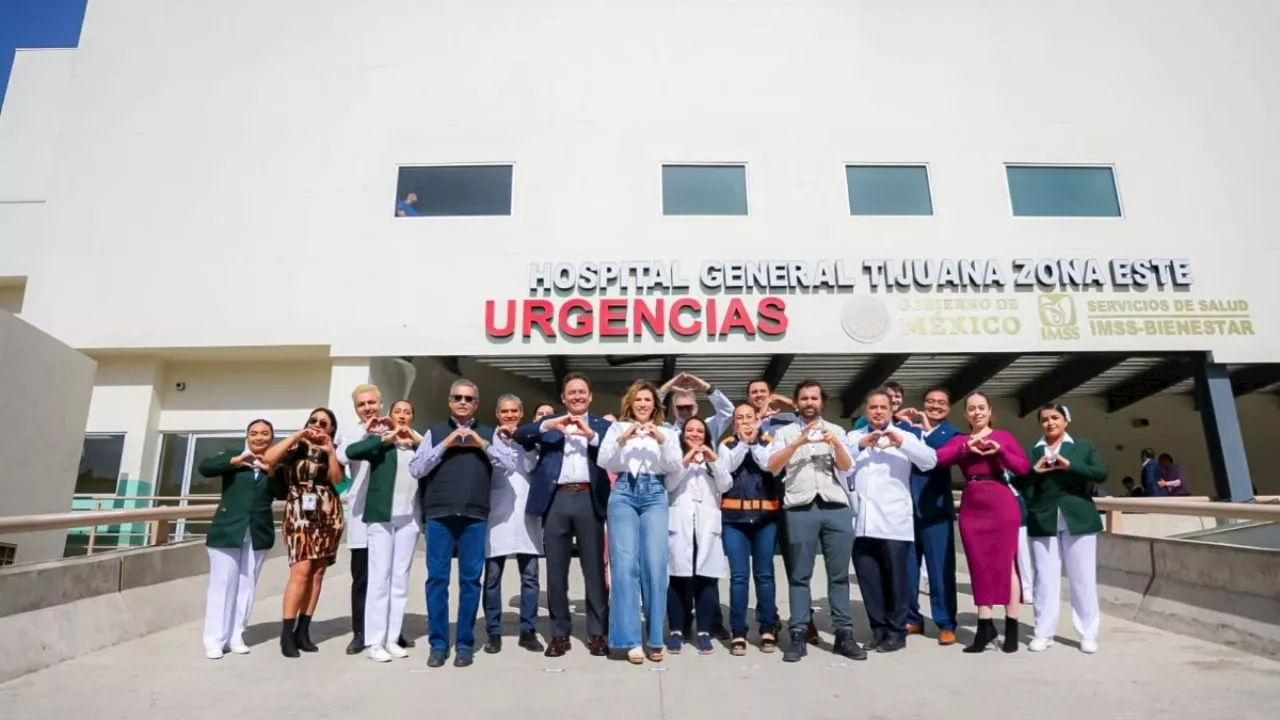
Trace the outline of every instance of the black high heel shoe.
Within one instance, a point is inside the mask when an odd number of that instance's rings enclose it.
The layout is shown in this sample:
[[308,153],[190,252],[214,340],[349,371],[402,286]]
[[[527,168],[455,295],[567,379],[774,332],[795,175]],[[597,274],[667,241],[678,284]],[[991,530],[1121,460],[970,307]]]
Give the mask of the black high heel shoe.
[[993,619],[980,619],[975,638],[972,644],[964,649],[963,652],[972,654],[981,653],[985,651],[989,645],[997,639],[997,634]]
[[1019,647],[1019,623],[1016,617],[1010,618],[1006,617],[1005,622],[1005,632],[1003,644],[1001,649],[1005,653],[1013,653],[1018,651]]

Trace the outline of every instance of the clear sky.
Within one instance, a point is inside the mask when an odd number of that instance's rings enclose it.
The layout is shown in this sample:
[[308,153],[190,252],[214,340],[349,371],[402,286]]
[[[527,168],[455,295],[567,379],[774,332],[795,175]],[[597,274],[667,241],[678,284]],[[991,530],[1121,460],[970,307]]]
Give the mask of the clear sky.
[[86,0],[0,0],[0,107],[2,109],[16,48],[53,48],[77,46],[86,6]]

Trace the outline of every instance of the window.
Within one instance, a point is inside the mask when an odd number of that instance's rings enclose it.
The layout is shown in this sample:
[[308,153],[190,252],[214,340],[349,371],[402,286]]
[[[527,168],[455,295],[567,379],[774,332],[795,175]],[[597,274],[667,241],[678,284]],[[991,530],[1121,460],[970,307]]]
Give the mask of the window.
[[16,545],[8,543],[0,543],[0,567],[13,565],[16,557]]
[[1012,207],[1014,216],[1029,217],[1120,217],[1121,213],[1114,173],[1112,167],[1054,166],[1028,166],[1008,165],[1006,169]]
[[92,434],[85,436],[77,479],[74,492],[78,494],[98,494],[115,495],[117,491],[125,438],[124,434]]
[[[162,501],[163,505],[185,505],[190,496],[210,496],[219,497],[221,493],[221,478],[204,478],[196,471],[201,461],[228,450],[241,451],[245,445],[244,433],[164,433],[162,438],[157,479],[157,495],[181,499]],[[205,534],[210,521],[193,521],[189,523],[184,520],[174,524],[173,539],[181,539],[191,534]],[[277,431],[277,437],[288,436]],[[207,497],[197,502],[210,502]]]
[[927,168],[921,165],[847,165],[846,176],[850,215],[913,216],[933,215]]
[[747,215],[747,199],[745,165],[663,165],[662,170],[663,215]]
[[513,165],[444,165],[399,167],[395,213],[396,217],[433,216],[511,216]]

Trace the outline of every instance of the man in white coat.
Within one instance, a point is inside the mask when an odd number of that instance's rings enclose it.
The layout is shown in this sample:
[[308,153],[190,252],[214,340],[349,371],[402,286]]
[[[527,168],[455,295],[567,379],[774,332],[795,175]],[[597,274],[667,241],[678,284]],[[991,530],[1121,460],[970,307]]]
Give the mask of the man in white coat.
[[495,441],[508,444],[518,459],[516,470],[508,473],[496,464],[493,469],[486,543],[486,560],[483,599],[487,640],[483,648],[486,653],[493,654],[501,651],[502,577],[507,557],[514,554],[521,579],[520,602],[519,646],[530,651],[541,652],[544,648],[536,634],[536,619],[540,587],[539,572],[539,558],[543,552],[542,518],[525,513],[530,488],[529,475],[537,464],[538,450],[526,451],[511,440],[512,435],[523,420],[522,400],[514,394],[505,394],[498,398],[496,411],[498,426],[494,435]]
[[908,557],[913,561],[914,513],[910,482],[913,466],[923,473],[931,470],[937,463],[936,452],[913,434],[894,426],[890,392],[886,387],[870,392],[866,399],[866,425],[849,433],[847,443],[854,453],[852,470],[851,499],[856,510],[854,525],[856,539],[852,555],[855,571],[873,635],[871,649],[881,652],[892,652],[904,648],[910,595],[918,589],[909,587]]

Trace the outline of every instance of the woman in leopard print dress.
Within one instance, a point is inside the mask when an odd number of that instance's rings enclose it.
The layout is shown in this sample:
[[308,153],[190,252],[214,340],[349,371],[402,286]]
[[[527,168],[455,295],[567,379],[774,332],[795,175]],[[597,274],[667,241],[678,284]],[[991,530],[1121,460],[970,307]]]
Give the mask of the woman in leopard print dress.
[[287,657],[299,657],[299,651],[312,652],[319,650],[309,638],[309,625],[320,596],[325,570],[335,562],[344,522],[342,506],[334,487],[344,476],[334,448],[336,418],[328,408],[318,408],[311,413],[305,428],[273,446],[266,455],[266,464],[271,468],[277,496],[286,499],[282,534],[287,545],[290,575],[284,594],[281,639],[282,654]]

